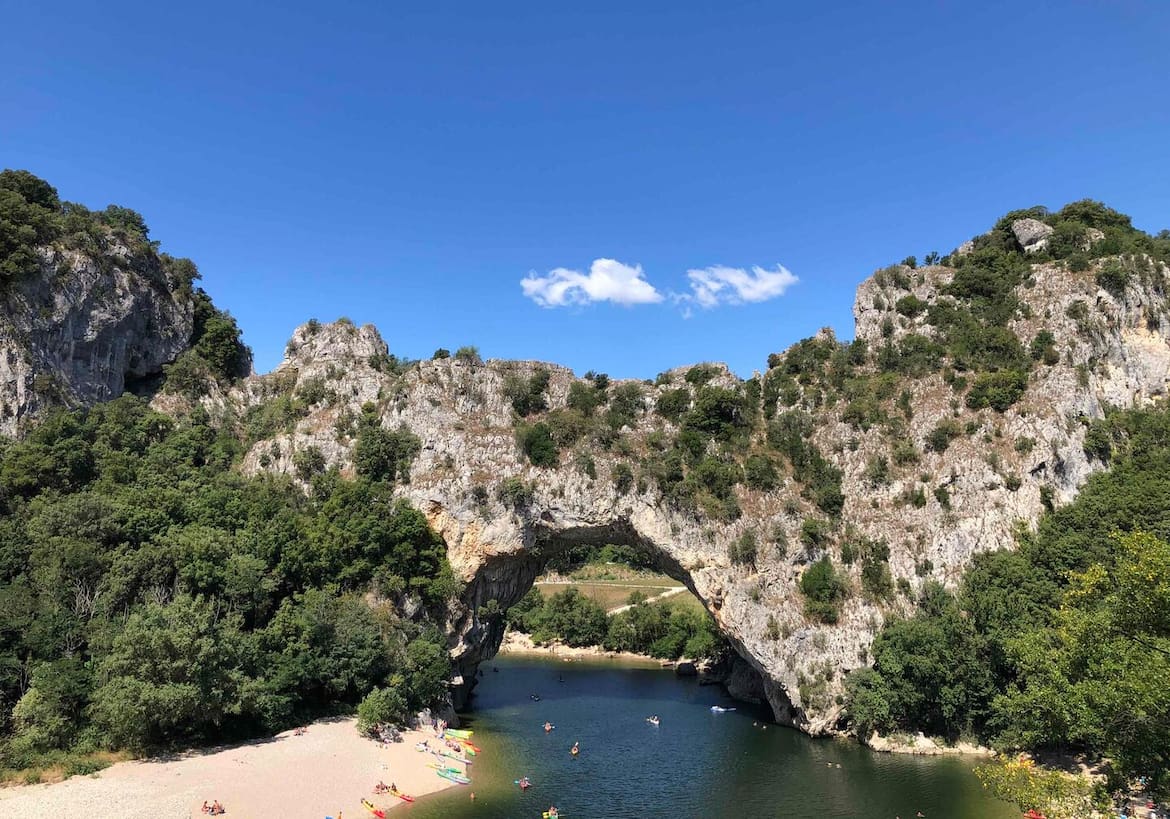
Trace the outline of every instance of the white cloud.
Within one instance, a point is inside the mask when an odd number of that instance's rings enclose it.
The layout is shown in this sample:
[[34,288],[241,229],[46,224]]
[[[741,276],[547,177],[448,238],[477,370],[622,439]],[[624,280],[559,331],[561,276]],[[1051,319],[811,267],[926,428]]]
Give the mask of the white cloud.
[[768,270],[754,265],[749,272],[744,269],[716,265],[702,269],[690,269],[687,273],[692,293],[676,296],[676,300],[696,303],[705,308],[712,308],[721,304],[735,305],[765,301],[780,296],[792,285],[798,282],[798,277],[781,265],[777,265],[775,270]]
[[557,307],[575,304],[585,304],[602,301],[609,301],[626,306],[661,302],[664,297],[644,277],[641,265],[629,266],[612,259],[602,259],[593,261],[588,274],[564,268],[555,268],[546,276],[538,276],[534,271],[520,281],[524,294],[543,307]]

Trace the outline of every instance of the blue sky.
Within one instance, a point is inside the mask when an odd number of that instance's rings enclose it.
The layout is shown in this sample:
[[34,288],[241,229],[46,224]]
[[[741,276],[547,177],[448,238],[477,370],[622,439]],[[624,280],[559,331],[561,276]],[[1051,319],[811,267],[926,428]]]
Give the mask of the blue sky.
[[623,377],[652,377],[662,369],[703,360],[723,360],[746,376],[774,352],[828,324],[849,339],[853,289],[874,269],[912,254],[949,250],[1011,208],[1096,197],[1128,213],[1147,231],[1170,227],[1169,3],[1117,0],[1045,2],[665,3],[301,3],[8,3],[0,27],[0,166],[26,168],[56,184],[63,197],[99,208],[112,201],[142,211],[164,250],[196,260],[212,298],[240,319],[260,372],[274,367],[293,328],[310,317],[374,322],[396,354],[422,358],[437,348],[476,344],[487,357],[537,358]]

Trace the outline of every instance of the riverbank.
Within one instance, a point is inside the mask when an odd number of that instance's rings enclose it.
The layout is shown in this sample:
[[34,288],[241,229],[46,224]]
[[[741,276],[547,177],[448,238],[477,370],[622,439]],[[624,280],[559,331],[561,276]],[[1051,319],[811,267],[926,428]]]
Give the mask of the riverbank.
[[455,786],[426,766],[434,757],[414,751],[414,743],[435,737],[430,731],[403,731],[403,742],[383,745],[358,735],[353,717],[312,723],[299,735],[292,731],[238,746],[189,752],[174,758],[120,762],[92,776],[77,776],[56,784],[18,786],[0,790],[0,818],[59,819],[63,816],[130,819],[202,819],[201,807],[204,801],[218,800],[226,810],[225,817],[247,819],[264,816],[366,816],[361,804],[363,797],[384,810],[404,804],[400,799],[372,793],[379,779],[417,797]]
[[997,753],[989,747],[961,741],[953,745],[948,745],[919,733],[915,735],[899,734],[884,736],[874,733],[863,744],[872,750],[887,753],[928,756],[954,755],[959,756],[993,757]]
[[530,635],[510,630],[505,636],[498,651],[499,655],[546,657],[558,659],[568,662],[589,659],[607,659],[635,665],[673,668],[678,664],[674,661],[663,660],[646,655],[629,652],[608,651],[599,646],[573,647],[557,643],[538,645],[533,642]]

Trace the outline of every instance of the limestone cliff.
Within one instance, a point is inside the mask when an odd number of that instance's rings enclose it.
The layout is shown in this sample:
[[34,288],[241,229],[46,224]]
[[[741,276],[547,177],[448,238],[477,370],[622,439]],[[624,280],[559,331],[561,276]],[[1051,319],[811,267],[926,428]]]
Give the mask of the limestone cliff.
[[155,250],[145,243],[125,241],[109,230],[99,251],[85,251],[60,242],[39,246],[36,270],[6,282],[0,293],[0,434],[15,435],[24,421],[50,405],[83,405],[119,397],[127,387],[162,373],[162,367],[188,348],[192,337],[194,305],[190,289],[164,265]]
[[[116,397],[177,359],[154,406],[179,415],[197,404],[245,438],[244,472],[287,472],[307,488],[314,473],[333,467],[352,475],[361,437],[376,429],[384,447],[404,446],[396,491],[413,501],[447,543],[449,560],[465,586],[449,609],[450,647],[459,673],[457,694],[467,694],[479,662],[494,655],[502,636],[502,611],[519,600],[556,551],[581,543],[626,543],[643,549],[704,602],[744,663],[735,669],[736,689],[766,697],[779,720],[818,734],[838,727],[843,676],[868,662],[873,637],[887,618],[910,611],[918,589],[930,579],[954,586],[972,554],[1012,546],[1017,527],[1033,525],[1043,510],[1070,500],[1093,471],[1104,467],[1084,452],[1087,424],[1109,410],[1163,399],[1170,374],[1170,312],[1166,297],[1170,238],[1148,237],[1098,203],[1074,203],[1056,215],[1037,209],[1007,215],[991,232],[964,244],[939,265],[886,267],[860,285],[854,307],[856,339],[841,344],[827,331],[768,358],[768,369],[743,382],[719,364],[670,370],[651,382],[579,379],[565,367],[531,361],[483,361],[471,350],[416,363],[396,359],[374,327],[311,321],[298,328],[275,372],[234,380],[250,368],[233,321],[192,288],[194,265],[158,255],[138,214],[115,207],[98,216],[56,201],[55,191],[15,174],[21,196],[4,195],[50,238],[15,248],[0,267],[0,433],[16,434],[28,418],[50,404],[84,404]],[[835,568],[832,600],[817,600],[808,582],[812,566]]]
[[[769,371],[743,383],[722,367],[666,372],[655,382],[616,382],[607,386],[610,409],[619,392],[627,403],[617,427],[587,418],[585,433],[570,429],[582,413],[565,410],[575,378],[568,369],[545,363],[446,358],[407,364],[393,360],[374,327],[311,323],[296,329],[282,364],[270,375],[250,379],[214,404],[258,417],[275,401],[295,401],[297,420],[253,443],[242,465],[245,471],[275,470],[305,477],[295,455],[316,448],[320,464],[352,470],[354,417],[369,403],[386,429],[408,428],[423,444],[400,491],[419,507],[448,544],[450,560],[466,587],[452,613],[452,651],[464,680],[471,681],[478,662],[493,655],[502,636],[498,612],[523,596],[549,556],[569,544],[619,542],[642,546],[704,602],[743,659],[755,669],[778,719],[811,732],[831,731],[840,715],[841,680],[847,671],[867,663],[869,646],[885,617],[909,610],[913,593],[930,577],[953,586],[973,553],[1012,546],[1015,527],[1034,523],[1045,507],[1069,500],[1090,473],[1099,468],[1082,450],[1087,420],[1102,416],[1108,406],[1126,407],[1164,397],[1170,372],[1166,266],[1143,260],[1100,259],[1076,273],[1060,262],[1034,263],[1010,295],[1018,302],[1005,326],[1037,359],[1021,377],[1021,394],[1000,411],[971,399],[979,380],[938,359],[907,375],[881,357],[942,336],[928,308],[953,303],[953,267],[887,268],[860,285],[854,309],[858,342],[844,346],[825,333],[771,359]],[[692,412],[704,382],[750,396],[746,438],[733,446],[705,440],[706,453],[740,470],[747,454],[768,452],[769,419],[797,411],[812,422],[807,437],[840,473],[843,509],[827,513],[780,455],[768,456],[782,467],[773,489],[759,489],[737,480],[732,513],[720,514],[712,504],[678,503],[664,490],[663,453],[687,423],[655,410],[663,396],[683,389]],[[798,581],[809,564],[827,554],[848,576],[849,593],[832,625],[807,617]],[[866,594],[859,563],[843,554],[860,541],[888,545],[888,582],[901,592]],[[563,441],[555,466],[534,467],[517,443],[517,427],[543,419]],[[537,373],[548,373],[540,408],[521,421],[510,398]],[[1113,294],[1097,284],[1103,266],[1122,263],[1143,269]],[[745,537],[753,544],[752,560],[741,557]],[[820,532],[808,532],[808,521],[824,521]]]

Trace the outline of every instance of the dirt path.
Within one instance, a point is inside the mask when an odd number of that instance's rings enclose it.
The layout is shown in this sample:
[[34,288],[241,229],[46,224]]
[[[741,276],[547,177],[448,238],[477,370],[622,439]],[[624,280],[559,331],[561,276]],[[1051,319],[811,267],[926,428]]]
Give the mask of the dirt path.
[[[655,603],[688,590],[684,585],[678,587],[672,587],[665,591],[653,597],[648,598],[643,602],[648,603]],[[615,615],[633,608],[633,604],[627,604],[606,611],[608,615]]]

